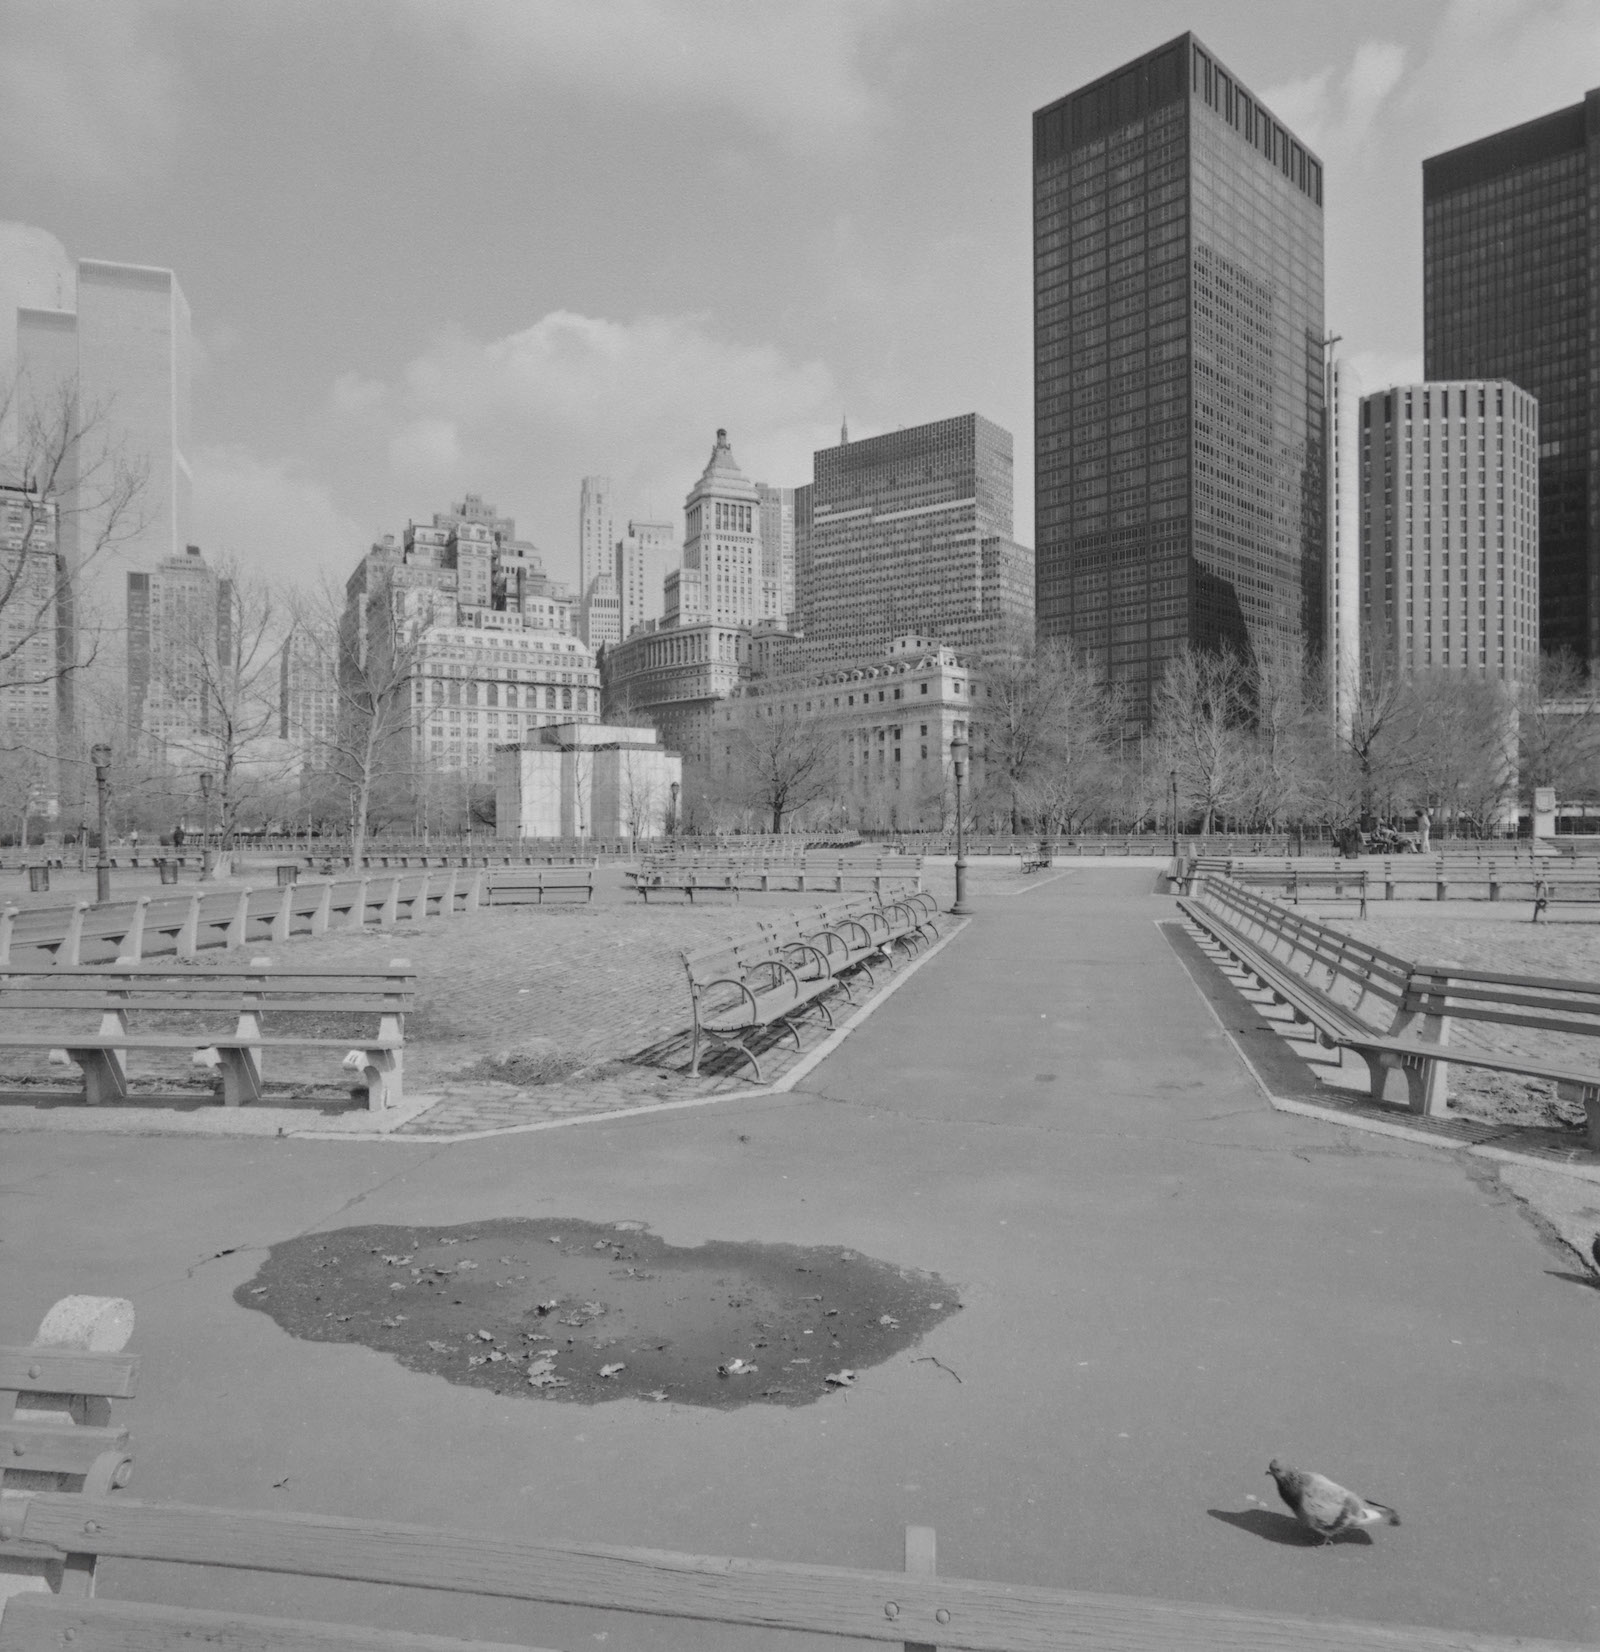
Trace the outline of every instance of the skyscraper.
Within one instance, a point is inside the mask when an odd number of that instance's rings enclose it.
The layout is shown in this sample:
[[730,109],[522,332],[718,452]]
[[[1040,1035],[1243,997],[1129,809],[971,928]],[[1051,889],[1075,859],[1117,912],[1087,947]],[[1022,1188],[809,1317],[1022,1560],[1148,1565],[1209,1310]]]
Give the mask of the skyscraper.
[[629,637],[637,626],[661,619],[663,612],[665,578],[675,559],[675,529],[671,522],[630,521],[625,535],[617,541],[614,557],[615,577],[620,604],[620,631],[622,639]]
[[127,674],[126,726],[130,745],[156,760],[194,756],[196,738],[208,734],[216,708],[216,680],[232,663],[232,584],[205,562],[199,546],[189,544],[182,555],[164,560],[149,572],[130,572],[126,577]]
[[605,476],[592,475],[583,478],[580,495],[578,604],[580,615],[589,595],[591,583],[601,574],[612,572],[615,539],[611,479]]
[[1544,650],[1570,649],[1592,663],[1600,661],[1600,455],[1593,450],[1600,430],[1600,189],[1600,90],[1590,90],[1582,102],[1424,161],[1424,372],[1428,379],[1508,378],[1538,399],[1540,432],[1540,639]]
[[974,413],[816,451],[810,488],[795,490],[797,608],[807,659],[879,652],[897,636],[910,633],[956,648],[980,646],[1033,623],[1033,553],[1012,539],[1013,458],[1011,433]]
[[760,506],[761,537],[760,616],[783,625],[795,609],[795,570],[794,489],[769,486],[759,481],[756,485]]
[[758,491],[739,468],[725,430],[719,428],[707,466],[687,497],[685,507],[685,541],[681,568],[666,575],[664,599],[666,623],[686,626],[704,620],[734,626],[751,626],[760,618],[759,591],[760,520]]
[[[73,571],[88,562],[79,596],[79,623],[116,625],[128,572],[152,573],[165,560],[182,556],[189,537],[192,487],[188,453],[190,445],[191,330],[188,304],[172,270],[86,260],[78,262],[75,310],[19,309],[16,314],[18,391],[23,421],[60,410],[62,397],[69,397],[88,436],[60,488],[60,551]],[[117,461],[142,472],[145,478],[134,509],[118,524],[109,545],[100,546],[108,528],[101,509],[113,466]]]
[[1321,162],[1189,33],[1034,113],[1037,607],[1040,636],[1070,637],[1126,691],[1130,718],[1143,719],[1166,660],[1187,644],[1252,652],[1322,646],[1324,628],[1323,227]]
[[1360,404],[1360,623],[1362,659],[1368,671],[1454,671],[1518,685],[1534,675],[1538,653],[1538,407],[1532,397],[1507,380],[1401,385],[1363,397]]

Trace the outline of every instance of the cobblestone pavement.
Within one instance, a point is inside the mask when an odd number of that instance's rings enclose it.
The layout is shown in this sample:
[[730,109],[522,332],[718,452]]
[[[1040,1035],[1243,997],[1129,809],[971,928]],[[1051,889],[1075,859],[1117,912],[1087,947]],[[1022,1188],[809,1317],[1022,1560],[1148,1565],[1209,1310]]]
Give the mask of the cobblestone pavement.
[[[456,1135],[748,1092],[776,1081],[829,1034],[825,1020],[807,1018],[797,1048],[780,1029],[754,1040],[762,1075],[731,1051],[703,1052],[699,1076],[689,1076],[689,1004],[681,954],[746,932],[762,919],[813,911],[838,896],[746,893],[737,904],[720,897],[694,905],[628,899],[618,870],[602,868],[595,903],[482,909],[460,918],[361,931],[202,953],[194,967],[230,967],[258,955],[306,968],[374,968],[403,957],[418,972],[418,1004],[406,1021],[405,1084],[407,1095],[438,1095],[438,1103],[394,1131],[403,1137]],[[347,1111],[343,1073],[326,1051],[298,1058],[272,1051],[267,1063],[268,1106],[302,1108],[307,1129],[331,1111]],[[136,1081],[134,1091],[203,1098],[210,1081],[178,1059],[166,1073]],[[1024,890],[1028,885],[1012,864],[973,866],[968,884],[975,900]],[[6,1052],[0,1071],[35,1087],[60,1086],[67,1076],[38,1055]],[[934,862],[923,881],[946,909],[953,898],[953,866]],[[850,1003],[835,1001],[836,1021],[854,1012]]]

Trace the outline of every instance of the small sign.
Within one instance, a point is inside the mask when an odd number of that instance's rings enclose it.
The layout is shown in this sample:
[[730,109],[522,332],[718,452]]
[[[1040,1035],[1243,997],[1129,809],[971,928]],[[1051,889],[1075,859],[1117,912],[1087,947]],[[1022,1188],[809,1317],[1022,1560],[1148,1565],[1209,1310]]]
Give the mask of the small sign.
[[1535,810],[1542,813],[1553,812],[1556,807],[1556,793],[1554,787],[1536,787],[1534,794],[1534,806]]

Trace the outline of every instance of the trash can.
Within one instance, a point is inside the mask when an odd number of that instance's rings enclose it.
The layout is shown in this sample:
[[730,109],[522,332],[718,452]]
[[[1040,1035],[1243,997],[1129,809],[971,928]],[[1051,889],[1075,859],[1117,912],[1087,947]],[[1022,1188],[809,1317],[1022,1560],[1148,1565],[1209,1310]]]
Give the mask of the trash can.
[[179,865],[178,861],[160,857],[157,862],[160,884],[165,885],[174,885],[178,884]]
[[279,863],[276,867],[276,879],[278,887],[283,887],[296,884],[298,879],[298,865],[291,863]]
[[49,892],[50,887],[49,866],[45,864],[29,865],[28,871],[29,879],[29,888],[31,893]]

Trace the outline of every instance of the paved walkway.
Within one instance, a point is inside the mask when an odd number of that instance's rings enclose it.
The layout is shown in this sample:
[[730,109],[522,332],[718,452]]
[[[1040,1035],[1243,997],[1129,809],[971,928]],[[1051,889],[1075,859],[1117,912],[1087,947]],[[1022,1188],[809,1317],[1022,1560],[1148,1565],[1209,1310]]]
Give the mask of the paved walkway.
[[[0,1325],[25,1331],[52,1300],[75,1289],[128,1295],[137,1305],[146,1376],[134,1420],[143,1495],[466,1525],[483,1531],[895,1568],[903,1523],[933,1524],[949,1574],[1506,1634],[1599,1638],[1600,1295],[1485,1161],[1273,1110],[1161,927],[1172,903],[1149,896],[1150,872],[1087,869],[1012,896],[995,891],[968,928],[789,1093],[454,1145],[10,1136],[0,1188]],[[510,1214],[644,1222],[678,1245],[715,1237],[843,1246],[944,1276],[964,1306],[922,1345],[813,1407],[716,1412],[630,1402],[581,1407],[453,1387],[357,1347],[295,1341],[232,1300],[275,1240],[364,1223],[451,1224]],[[322,1609],[422,1631],[630,1651],[703,1645],[694,1629],[482,1603],[330,1588]],[[1405,1524],[1367,1544],[1305,1547],[1271,1511],[1264,1463],[1275,1453],[1323,1469],[1400,1508]],[[151,1573],[135,1581],[147,1598],[281,1610],[274,1580]]]

